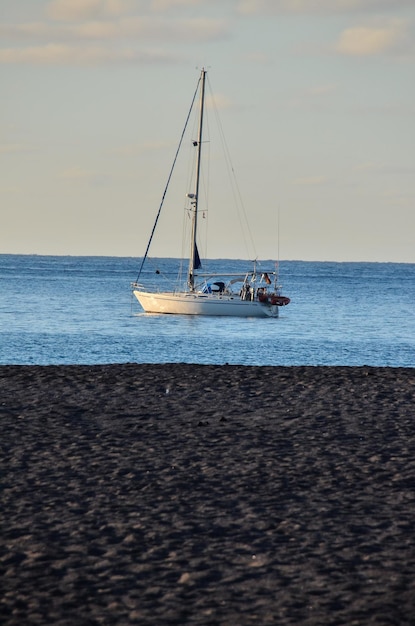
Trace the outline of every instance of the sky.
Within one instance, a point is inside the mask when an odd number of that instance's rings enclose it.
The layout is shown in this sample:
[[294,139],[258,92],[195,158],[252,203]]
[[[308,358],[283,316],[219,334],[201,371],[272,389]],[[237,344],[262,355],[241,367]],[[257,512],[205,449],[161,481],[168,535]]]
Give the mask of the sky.
[[[207,69],[258,258],[334,261],[415,262],[415,4],[413,0],[0,0],[0,216],[0,253],[66,255],[142,256],[145,249],[201,68]],[[244,242],[228,213],[231,199],[224,187],[209,208],[212,227],[206,252],[210,258],[249,258]],[[149,253],[154,256],[179,256],[174,228],[182,225],[183,202],[181,186]]]

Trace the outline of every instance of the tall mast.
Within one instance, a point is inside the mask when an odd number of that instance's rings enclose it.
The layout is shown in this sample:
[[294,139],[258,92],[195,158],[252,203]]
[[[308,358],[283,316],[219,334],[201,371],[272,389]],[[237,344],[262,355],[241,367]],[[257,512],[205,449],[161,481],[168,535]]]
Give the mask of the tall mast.
[[201,71],[200,104],[199,125],[197,143],[197,152],[196,175],[194,198],[191,204],[193,209],[192,218],[191,247],[190,247],[189,270],[188,283],[190,291],[194,291],[194,270],[197,266],[197,261],[199,260],[196,243],[197,231],[198,204],[199,194],[199,186],[201,162],[202,140],[204,108],[205,92],[205,81],[206,71],[203,67]]

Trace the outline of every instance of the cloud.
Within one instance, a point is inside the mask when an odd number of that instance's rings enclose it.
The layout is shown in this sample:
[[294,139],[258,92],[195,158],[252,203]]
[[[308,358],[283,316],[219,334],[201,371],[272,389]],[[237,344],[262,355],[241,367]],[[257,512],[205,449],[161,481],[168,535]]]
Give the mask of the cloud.
[[20,40],[42,38],[48,38],[51,32],[51,27],[45,22],[30,22],[32,23],[10,24],[0,24],[0,35],[3,39]]
[[317,97],[322,95],[326,95],[332,93],[336,91],[338,87],[336,83],[329,83],[331,84],[317,85],[310,87],[306,93],[306,95],[314,97]]
[[293,180],[294,184],[302,186],[312,186],[325,184],[328,180],[326,176],[322,175],[320,176],[312,176],[300,178]]
[[74,166],[63,171],[60,175],[61,178],[68,180],[87,180],[91,179],[91,177],[95,176],[95,173],[84,169],[78,166]]
[[7,144],[0,144],[0,154],[17,154],[28,153],[36,151],[35,147],[28,144],[14,143],[9,143]]
[[99,46],[74,46],[55,44],[50,44],[42,46],[23,48],[11,48],[0,50],[0,64],[62,65],[98,65],[108,63],[155,63],[164,62],[173,63],[175,59],[170,52],[166,52],[154,50],[148,51],[139,51],[129,48],[124,48],[119,50],[109,49]]
[[246,62],[259,65],[265,65],[270,64],[271,60],[270,56],[265,54],[265,53],[258,51],[253,52],[247,53],[243,55],[243,58]]
[[[384,193],[384,195],[387,199],[389,203],[393,203],[399,206],[410,209],[411,213],[413,208],[415,199],[415,194],[406,192],[400,189],[392,189]],[[411,245],[413,245],[413,240],[409,230],[406,232],[408,233]]]
[[380,174],[383,178],[387,175],[409,176],[413,179],[415,172],[415,167],[411,165],[395,165],[375,162],[371,161],[372,162],[366,162],[360,163],[355,166],[355,171],[372,174]]
[[[0,49],[0,64],[65,65],[96,65],[110,62],[129,63],[175,62],[179,57],[166,48],[168,43],[187,44],[213,42],[229,36],[229,26],[227,20],[206,17],[168,18],[159,14],[170,8],[191,6],[205,0],[110,0],[54,0],[48,4],[46,13],[49,19],[42,21],[10,24],[0,23],[0,38],[11,43]],[[150,49],[143,49],[144,41],[151,42]],[[156,42],[160,42],[159,50]],[[141,14],[136,13],[141,8]]]
[[302,14],[306,15],[315,14],[324,14],[329,15],[345,13],[353,13],[376,12],[390,9],[395,11],[401,7],[413,7],[412,0],[239,0],[238,5],[238,11],[242,14],[248,15],[261,14]]
[[355,170],[363,172],[368,172],[375,171],[379,169],[379,164],[376,163],[372,161],[368,162],[364,162],[360,163],[355,166]]
[[103,4],[102,0],[54,0],[48,5],[46,13],[49,18],[56,20],[71,21],[75,21],[93,18],[101,14],[103,8]]
[[223,19],[193,18],[179,20],[150,17],[131,16],[131,17],[112,20],[88,20],[82,23],[58,25],[49,23],[31,23],[11,25],[0,25],[0,35],[4,38],[22,40],[31,40],[35,39],[39,41],[54,42],[87,40],[94,41],[136,39],[147,39],[165,41],[193,42],[212,41],[225,37],[228,33],[227,23]]
[[226,35],[227,31],[226,23],[219,19],[199,18],[180,20],[167,20],[136,16],[114,22],[89,22],[74,29],[70,32],[76,37],[90,39],[99,38],[108,39],[141,38],[163,40],[173,40],[182,42],[215,40]]
[[150,141],[145,141],[140,147],[140,151],[142,152],[146,152],[150,151],[152,152],[156,152],[160,150],[164,150],[171,147],[171,142],[164,141],[160,141],[148,140]]
[[48,4],[46,13],[49,18],[57,21],[72,22],[81,21],[91,19],[104,18],[110,16],[119,16],[140,11],[141,14],[148,13],[163,13],[175,9],[196,7],[209,2],[205,0],[54,0]]
[[407,34],[406,23],[402,20],[394,20],[393,22],[380,26],[358,26],[346,29],[341,34],[336,45],[336,49],[340,54],[354,56],[372,56],[381,54],[395,50],[401,49],[406,39]]
[[157,12],[160,11],[166,11],[172,8],[181,7],[189,7],[200,6],[203,2],[203,0],[151,0],[151,9]]
[[59,178],[63,179],[72,183],[79,183],[86,184],[93,187],[104,187],[110,183],[112,179],[108,174],[99,173],[89,170],[87,170],[79,166],[75,166],[65,170],[60,173]]
[[326,83],[328,84],[312,85],[304,89],[294,91],[291,97],[288,97],[287,102],[290,108],[311,111],[323,111],[330,107],[332,101],[332,97],[339,89],[339,85],[335,83]]
[[10,194],[15,194],[20,192],[23,190],[19,187],[17,186],[13,186],[9,185],[11,186],[0,186],[0,194],[5,194],[3,195]]
[[118,156],[135,157],[143,155],[147,155],[151,153],[156,153],[163,150],[169,149],[176,146],[176,144],[171,142],[163,141],[157,141],[149,140],[139,144],[127,144],[121,145],[113,149],[111,153]]
[[217,93],[214,97],[210,95],[206,96],[206,106],[211,109],[216,110],[221,110],[228,109],[232,107],[232,103],[230,99],[225,95]]
[[105,16],[115,16],[124,14],[133,8],[134,4],[131,0],[54,0],[47,6],[46,14],[50,19],[58,21],[80,21]]

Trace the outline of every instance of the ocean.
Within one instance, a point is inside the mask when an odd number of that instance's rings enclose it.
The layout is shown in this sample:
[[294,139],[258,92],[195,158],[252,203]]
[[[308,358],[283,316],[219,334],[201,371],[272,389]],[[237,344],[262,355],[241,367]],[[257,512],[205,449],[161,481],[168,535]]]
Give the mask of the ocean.
[[[177,363],[263,365],[323,365],[415,367],[415,264],[281,261],[279,270],[284,295],[291,297],[290,305],[281,308],[279,319],[256,319],[153,315],[145,315],[131,294],[130,283],[137,278],[139,259],[112,257],[77,257],[2,254],[0,258],[0,364],[40,364]],[[245,270],[246,262],[232,260],[210,261],[210,270],[220,266],[229,272]],[[175,259],[160,259],[164,270],[172,270],[177,263]]]

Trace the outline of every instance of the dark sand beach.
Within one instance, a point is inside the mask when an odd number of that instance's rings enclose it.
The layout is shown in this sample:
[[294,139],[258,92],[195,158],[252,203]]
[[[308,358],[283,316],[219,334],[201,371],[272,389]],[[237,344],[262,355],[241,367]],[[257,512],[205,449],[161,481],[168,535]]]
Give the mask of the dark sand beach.
[[415,625],[415,369],[352,367],[266,367],[130,364],[101,366],[0,366],[1,462],[1,625],[158,625],[182,624],[235,626],[254,625]]

